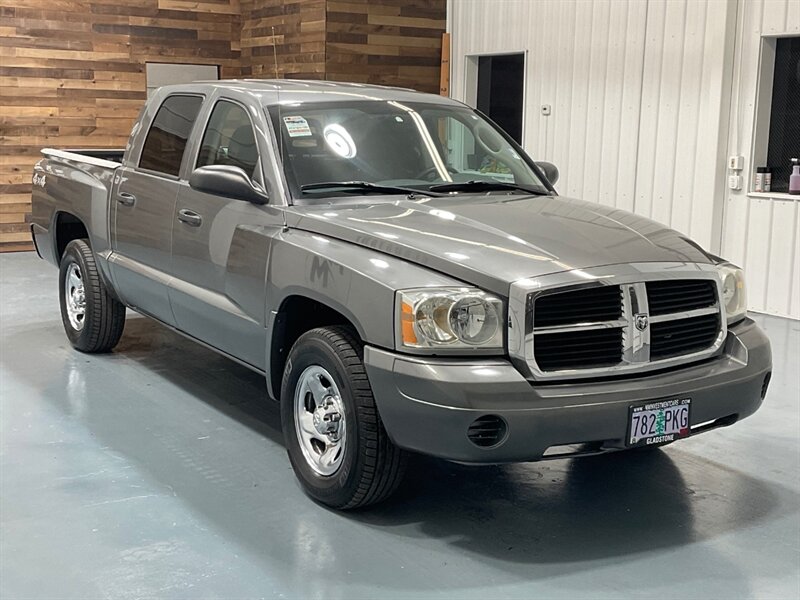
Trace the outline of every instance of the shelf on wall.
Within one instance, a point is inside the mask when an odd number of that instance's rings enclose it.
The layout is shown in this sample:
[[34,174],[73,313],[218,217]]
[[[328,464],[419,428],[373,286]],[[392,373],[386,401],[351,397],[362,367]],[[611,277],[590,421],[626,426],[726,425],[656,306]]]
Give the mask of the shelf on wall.
[[795,200],[800,201],[800,195],[794,195],[782,192],[751,192],[747,193],[747,197],[767,199],[788,200]]

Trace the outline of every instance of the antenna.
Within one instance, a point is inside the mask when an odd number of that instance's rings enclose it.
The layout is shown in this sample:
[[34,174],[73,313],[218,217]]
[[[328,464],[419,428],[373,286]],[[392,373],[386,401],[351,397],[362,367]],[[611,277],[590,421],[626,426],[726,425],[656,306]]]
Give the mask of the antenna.
[[274,74],[276,81],[279,77],[277,57],[276,38],[275,27],[273,26],[271,27],[272,35],[273,54],[274,62]]
[[279,143],[280,159],[282,163],[284,159],[283,129],[282,108],[280,97],[280,86],[277,81],[279,77],[277,55],[276,38],[275,27],[271,25],[274,65],[274,75],[276,82],[276,93],[278,105],[278,112],[279,120],[277,133],[279,138]]

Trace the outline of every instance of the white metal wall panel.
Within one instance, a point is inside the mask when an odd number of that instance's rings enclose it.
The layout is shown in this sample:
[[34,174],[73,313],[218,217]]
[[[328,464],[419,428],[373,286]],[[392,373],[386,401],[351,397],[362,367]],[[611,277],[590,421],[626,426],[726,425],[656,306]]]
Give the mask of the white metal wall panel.
[[[467,100],[467,56],[489,53],[526,51],[525,114],[523,124],[523,144],[533,156],[556,163],[563,174],[558,186],[562,193],[628,209],[633,209],[636,170],[635,163],[647,4],[635,1],[598,0],[593,3],[557,0],[453,0],[448,15],[452,41],[452,62],[451,89],[455,98]],[[552,105],[552,116],[546,117],[539,113],[541,104]]]
[[[609,147],[609,153],[617,149],[617,190],[615,195],[610,197],[606,204],[613,204],[619,208],[632,211],[635,207],[636,186],[635,175],[638,153],[639,125],[641,117],[641,100],[643,76],[647,9],[646,3],[638,2],[627,6],[626,28],[616,30],[614,37],[617,43],[623,47],[623,71],[617,85],[621,88],[621,115],[619,123],[619,142],[616,147]],[[621,3],[613,3],[621,7],[626,6]],[[624,37],[618,35],[624,30]]]
[[[705,246],[718,251],[719,235],[714,226],[714,211],[722,212],[717,168],[725,153],[715,144],[698,144],[699,139],[717,138],[720,122],[728,123],[722,102],[726,16],[736,5],[710,0],[593,1],[559,0],[528,1],[506,0],[453,0],[449,15],[453,44],[453,93],[458,99],[467,99],[466,55],[526,50],[526,111],[524,121],[524,145],[534,156],[556,163],[563,173],[558,188],[564,194],[635,211],[686,232]],[[550,103],[553,115],[542,116],[538,107]],[[715,193],[720,200],[716,206],[709,200]]]
[[725,191],[726,199],[722,240],[722,254],[745,269],[748,278],[749,304],[751,309],[800,319],[800,201],[779,196],[771,198],[748,196],[750,174],[754,165],[749,164],[753,151],[753,147],[762,35],[800,34],[800,3],[796,0],[740,0],[738,7],[733,98],[730,115],[729,155],[741,155],[745,157],[743,191]]
[[[800,32],[800,3],[796,0],[647,0],[594,0],[452,0],[448,16],[452,40],[452,94],[460,100],[468,99],[467,56],[526,50],[525,114],[523,124],[523,145],[537,158],[553,161],[562,170],[559,192],[636,212],[681,230],[704,246],[744,266],[751,284],[750,305],[753,309],[800,318],[800,211],[796,201],[752,198],[726,189],[726,158],[730,153],[750,157],[752,140],[761,35]],[[551,104],[553,114],[547,118],[539,113],[541,104]]]
[[724,180],[725,146],[719,143],[721,127],[727,132],[728,100],[732,70],[730,61],[726,61],[726,49],[730,50],[734,31],[727,31],[727,24],[733,21],[735,4],[725,2],[685,0],[652,0],[648,3],[647,30],[637,166],[635,211],[687,234],[707,249],[718,250]]

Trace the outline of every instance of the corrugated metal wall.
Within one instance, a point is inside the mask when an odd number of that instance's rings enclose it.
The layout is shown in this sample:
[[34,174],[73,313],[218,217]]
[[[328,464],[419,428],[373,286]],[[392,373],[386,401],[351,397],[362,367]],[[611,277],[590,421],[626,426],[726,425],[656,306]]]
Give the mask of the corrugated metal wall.
[[[453,0],[448,16],[452,35],[452,55],[451,94],[466,101],[468,93],[468,55],[490,53],[526,51],[526,109],[523,127],[523,144],[535,157],[551,161],[559,166],[562,176],[558,186],[562,193],[629,209],[634,207],[637,144],[647,6],[643,3],[598,2],[589,3],[555,0],[534,1],[520,0]],[[538,110],[542,104],[552,105],[552,116],[544,117]]]
[[761,197],[747,194],[751,170],[755,165],[749,164],[753,151],[755,115],[759,76],[759,65],[763,35],[800,34],[800,3],[796,0],[740,0],[738,9],[735,70],[730,125],[729,154],[745,156],[744,183],[742,191],[726,191],[722,254],[747,270],[749,303],[755,310],[800,318],[800,201],[779,196]]
[[[737,26],[742,29],[742,12],[780,13],[785,23],[794,23],[800,2],[790,0],[742,0],[738,3],[715,0],[596,0],[589,2],[569,0],[452,0],[448,16],[452,42],[451,94],[469,102],[473,71],[470,55],[526,51],[524,146],[533,156],[554,162],[562,170],[559,192],[636,212],[675,227],[714,252],[723,248],[728,256],[747,267],[752,284],[751,305],[755,309],[800,317],[800,308],[789,300],[792,283],[758,281],[762,272],[783,270],[784,276],[800,267],[796,258],[792,264],[772,265],[755,239],[746,261],[729,249],[736,239],[722,229],[734,220],[725,184],[731,102],[743,113],[749,109],[731,90],[735,77],[734,60]],[[768,306],[773,290],[788,301]],[[552,105],[552,114],[544,117],[539,110],[542,104]],[[788,200],[786,210],[791,209],[797,223],[797,208]],[[796,248],[798,237],[796,224],[791,235]],[[782,27],[778,18],[770,17],[774,27]],[[752,114],[741,119],[752,122]],[[738,153],[749,155],[746,147]]]

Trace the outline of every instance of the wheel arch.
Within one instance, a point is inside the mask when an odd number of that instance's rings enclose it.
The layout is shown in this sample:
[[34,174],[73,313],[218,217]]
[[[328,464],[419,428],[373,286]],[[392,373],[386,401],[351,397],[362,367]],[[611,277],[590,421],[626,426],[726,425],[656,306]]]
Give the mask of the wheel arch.
[[345,325],[352,328],[362,343],[367,341],[365,330],[360,322],[347,308],[320,297],[310,290],[296,290],[282,299],[278,309],[270,315],[270,335],[268,341],[267,369],[268,373],[267,381],[270,397],[276,400],[280,399],[282,377],[288,354],[297,339],[304,333],[318,327],[337,325]]
[[54,239],[53,250],[55,256],[56,264],[60,264],[62,258],[67,245],[72,241],[76,239],[86,239],[90,247],[92,246],[88,228],[81,218],[67,211],[58,211],[54,213],[52,226]]

